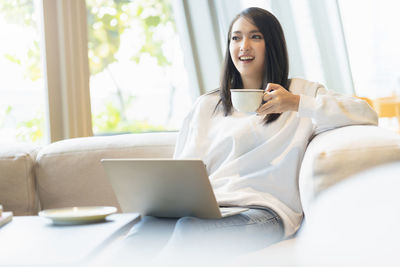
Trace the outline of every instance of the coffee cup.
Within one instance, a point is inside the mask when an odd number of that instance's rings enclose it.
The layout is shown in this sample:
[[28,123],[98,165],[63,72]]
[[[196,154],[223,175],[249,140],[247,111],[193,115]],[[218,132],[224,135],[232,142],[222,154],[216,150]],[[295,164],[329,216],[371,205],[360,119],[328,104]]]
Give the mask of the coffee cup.
[[263,100],[264,90],[260,89],[231,89],[231,98],[233,107],[238,111],[246,113],[250,113],[255,112],[260,106]]

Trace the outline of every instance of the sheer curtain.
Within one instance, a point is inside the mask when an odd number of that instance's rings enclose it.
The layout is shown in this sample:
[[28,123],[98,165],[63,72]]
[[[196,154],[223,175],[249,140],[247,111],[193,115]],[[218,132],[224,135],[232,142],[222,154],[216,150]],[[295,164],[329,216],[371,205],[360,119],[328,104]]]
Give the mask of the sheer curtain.
[[174,0],[174,12],[177,24],[177,28],[182,44],[184,52],[185,64],[189,72],[190,86],[193,101],[201,94],[219,87],[219,77],[224,54],[226,35],[227,28],[232,17],[241,10],[242,6],[240,1],[218,0],[220,1],[204,0],[189,1],[187,0]]

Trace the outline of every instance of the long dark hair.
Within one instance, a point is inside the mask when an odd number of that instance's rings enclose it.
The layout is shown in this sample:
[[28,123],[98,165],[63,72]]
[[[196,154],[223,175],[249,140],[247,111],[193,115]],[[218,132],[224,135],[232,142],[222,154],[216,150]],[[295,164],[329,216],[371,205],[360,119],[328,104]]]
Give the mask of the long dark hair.
[[[233,109],[231,99],[230,88],[244,88],[240,74],[234,65],[231,57],[229,47],[230,47],[232,26],[238,19],[242,17],[247,19],[258,28],[264,37],[266,50],[264,64],[262,89],[265,89],[268,83],[275,83],[279,84],[288,90],[289,82],[288,76],[289,68],[288,54],[284,34],[281,25],[275,16],[269,12],[260,8],[252,7],[244,10],[235,17],[231,23],[229,28],[225,58],[221,75],[220,90],[220,100],[217,106],[222,103],[225,117],[231,114]],[[268,123],[276,120],[281,115],[278,113],[266,115],[264,119],[265,123]]]

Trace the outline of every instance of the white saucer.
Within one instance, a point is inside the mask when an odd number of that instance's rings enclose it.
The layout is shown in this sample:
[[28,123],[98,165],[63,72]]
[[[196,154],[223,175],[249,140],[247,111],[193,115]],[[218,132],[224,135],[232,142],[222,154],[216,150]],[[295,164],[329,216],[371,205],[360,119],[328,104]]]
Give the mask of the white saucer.
[[54,209],[49,209],[40,211],[38,215],[52,220],[54,224],[61,225],[76,224],[91,223],[95,222],[104,221],[107,216],[117,212],[117,208],[113,207],[105,206],[88,206],[84,207],[74,207]]

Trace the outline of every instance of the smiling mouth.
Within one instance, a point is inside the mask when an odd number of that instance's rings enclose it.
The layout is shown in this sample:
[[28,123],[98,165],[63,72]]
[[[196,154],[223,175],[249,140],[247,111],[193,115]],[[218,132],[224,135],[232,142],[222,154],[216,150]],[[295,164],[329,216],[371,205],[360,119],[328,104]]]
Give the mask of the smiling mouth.
[[239,56],[239,60],[241,61],[248,62],[254,60],[254,57],[252,56]]

